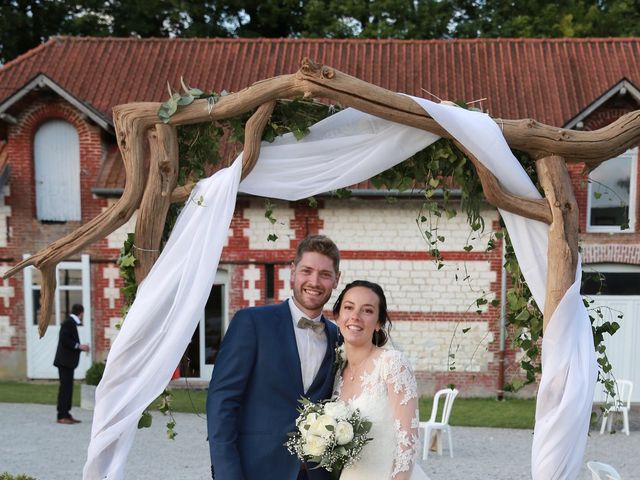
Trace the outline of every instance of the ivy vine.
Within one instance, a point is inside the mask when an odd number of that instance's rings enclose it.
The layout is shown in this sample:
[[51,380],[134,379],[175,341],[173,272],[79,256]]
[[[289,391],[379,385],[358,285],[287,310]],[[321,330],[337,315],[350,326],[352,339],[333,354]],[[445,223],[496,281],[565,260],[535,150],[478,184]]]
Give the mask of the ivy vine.
[[[485,201],[480,180],[471,161],[447,139],[441,139],[400,164],[372,178],[371,183],[375,188],[401,192],[409,190],[419,190],[425,198],[416,223],[439,270],[445,265],[441,251],[446,239],[438,229],[441,219],[450,219],[463,212],[470,227],[469,239],[474,239],[486,229],[481,209]],[[504,266],[512,282],[507,294],[507,323],[514,347],[524,352],[520,365],[524,375],[514,379],[503,388],[507,391],[516,391],[535,381],[540,371],[540,344],[542,336],[542,314],[522,276],[508,236],[505,230],[489,234],[486,251],[494,249],[499,241],[506,241],[506,261]],[[245,125],[252,111],[230,119],[178,127],[179,159],[178,185],[182,185],[204,178],[221,165],[229,165],[241,150],[245,132]],[[299,140],[308,134],[310,126],[339,110],[340,105],[328,105],[302,99],[278,101],[261,139],[271,142],[279,135],[291,133]],[[611,397],[615,396],[614,384],[604,342],[605,335],[612,335],[620,326],[615,322],[601,322],[602,315],[593,314],[591,318],[599,367],[599,378]],[[206,99],[211,109],[226,92],[208,92],[185,85],[181,80],[182,93],[169,89],[169,99],[161,105],[157,115],[166,124],[181,106],[188,105],[197,99]],[[135,297],[137,286],[133,272],[135,261],[133,236],[129,235],[125,243],[118,261],[124,283],[123,292],[125,296],[124,316]],[[167,215],[163,236],[163,244],[168,238],[182,206],[172,204]],[[518,153],[518,158],[529,176],[539,188],[534,160]],[[265,202],[265,218],[272,224],[276,222],[271,201]],[[488,302],[485,291],[474,303],[478,315]],[[164,392],[161,410],[171,415],[170,393]],[[145,411],[138,427],[142,428],[151,424],[149,411]],[[332,192],[336,197],[343,198],[352,194],[347,188]],[[169,438],[175,437],[173,416],[166,427]],[[455,370],[455,352],[448,368]],[[474,248],[468,241],[463,250],[470,251]],[[314,198],[308,198],[310,206],[318,205]],[[274,241],[278,238],[272,233],[267,240]],[[490,304],[496,307],[500,301],[493,299]],[[463,108],[469,107],[463,102],[457,102]],[[464,328],[461,333],[466,334],[470,328]]]

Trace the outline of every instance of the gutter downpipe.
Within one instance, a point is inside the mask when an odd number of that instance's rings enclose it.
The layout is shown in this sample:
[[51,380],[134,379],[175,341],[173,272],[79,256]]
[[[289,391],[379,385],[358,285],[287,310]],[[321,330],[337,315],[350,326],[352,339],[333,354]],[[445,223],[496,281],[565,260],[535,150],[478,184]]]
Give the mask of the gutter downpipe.
[[498,371],[497,400],[504,400],[505,364],[505,354],[506,332],[506,302],[507,280],[507,272],[505,267],[506,259],[506,237],[503,237],[502,242],[502,248],[501,263],[502,267],[501,274],[500,311],[499,328],[500,337],[499,340],[499,356],[498,363],[499,369]]

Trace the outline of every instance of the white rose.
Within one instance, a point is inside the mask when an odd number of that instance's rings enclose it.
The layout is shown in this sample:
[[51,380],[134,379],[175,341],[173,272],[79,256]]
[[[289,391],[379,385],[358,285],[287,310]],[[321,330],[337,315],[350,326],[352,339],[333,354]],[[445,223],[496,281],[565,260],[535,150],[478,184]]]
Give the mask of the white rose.
[[325,414],[331,416],[337,420],[342,420],[348,418],[351,413],[346,403],[340,400],[332,402],[325,403],[324,410]]
[[336,440],[338,445],[344,445],[349,443],[353,439],[354,435],[353,428],[351,424],[347,422],[339,422],[336,427]]
[[315,435],[307,435],[303,449],[303,454],[311,456],[321,456],[324,452],[327,445],[327,442],[325,438]]
[[311,425],[309,432],[310,434],[323,437],[324,438],[329,438],[334,431],[336,426],[336,422],[332,416],[326,415],[320,415]]
[[305,418],[298,423],[298,428],[303,438],[305,438],[309,433],[312,424],[316,421],[318,417],[317,413],[312,412],[308,414]]

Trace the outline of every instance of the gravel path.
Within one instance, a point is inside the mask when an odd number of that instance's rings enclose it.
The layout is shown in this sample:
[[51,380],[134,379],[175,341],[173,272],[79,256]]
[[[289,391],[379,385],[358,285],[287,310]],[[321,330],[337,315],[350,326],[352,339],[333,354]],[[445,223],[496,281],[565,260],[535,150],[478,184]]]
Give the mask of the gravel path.
[[[0,415],[4,432],[0,437],[0,472],[29,474],[39,480],[61,480],[80,479],[90,435],[91,412],[75,408],[71,413],[83,423],[71,426],[55,423],[55,406],[0,403]],[[476,479],[509,480],[529,478],[532,432],[528,430],[453,427],[454,458],[450,458],[446,448],[442,457],[430,454],[427,462],[421,463],[432,480],[472,480]],[[201,480],[209,479],[208,448],[206,441],[206,424],[205,419],[192,414],[176,414],[178,436],[173,442],[165,438],[165,417],[155,412],[152,428],[139,430],[126,467],[126,478],[133,480]],[[630,437],[619,433],[600,435],[594,431],[589,438],[585,460],[596,460],[612,464],[625,480],[640,478],[640,432],[633,422]],[[583,480],[591,479],[585,466],[578,479]]]

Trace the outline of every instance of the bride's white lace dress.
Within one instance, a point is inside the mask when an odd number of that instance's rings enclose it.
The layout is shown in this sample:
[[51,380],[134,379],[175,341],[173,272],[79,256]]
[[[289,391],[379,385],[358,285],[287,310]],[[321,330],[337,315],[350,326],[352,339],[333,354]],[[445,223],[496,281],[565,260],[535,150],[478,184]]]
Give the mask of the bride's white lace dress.
[[343,470],[340,480],[429,480],[419,465],[415,465],[419,448],[418,421],[418,397],[415,377],[409,363],[400,351],[383,349],[373,361],[373,366],[369,366],[360,377],[361,387],[357,393],[350,398],[343,398],[341,394],[343,383],[343,376],[337,375],[333,394],[360,410],[361,414],[373,423],[369,436],[374,439],[366,444],[359,461]]

